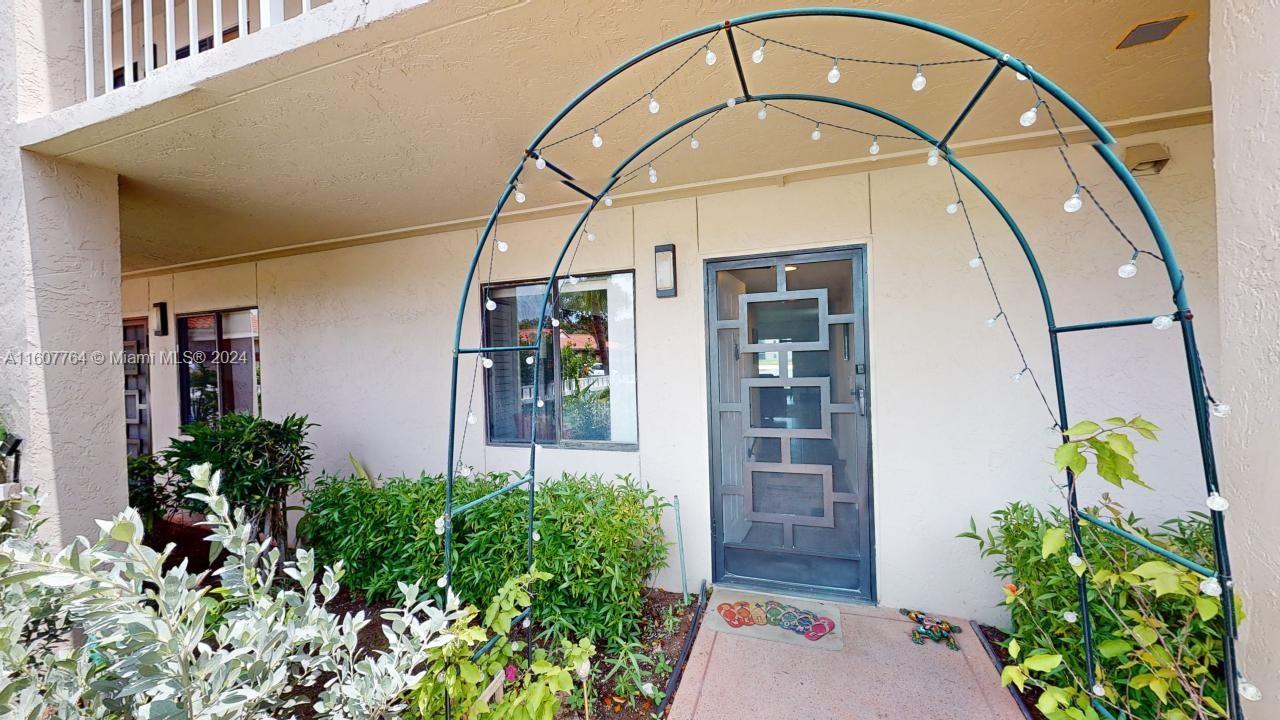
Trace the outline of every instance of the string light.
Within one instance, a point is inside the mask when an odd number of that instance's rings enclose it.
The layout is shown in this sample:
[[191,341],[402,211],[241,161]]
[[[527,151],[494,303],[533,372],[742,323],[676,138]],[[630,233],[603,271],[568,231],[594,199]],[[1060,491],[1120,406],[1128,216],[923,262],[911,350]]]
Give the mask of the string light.
[[612,207],[614,201],[611,195],[606,195],[604,198],[604,203],[606,207]]
[[660,109],[660,105],[657,99],[653,93],[649,93],[648,96],[649,99],[647,108],[650,114],[657,114]]
[[482,360],[482,364],[485,369],[490,369],[494,366],[494,362],[492,358],[488,357],[484,357]]
[[927,165],[932,166],[938,165],[939,161],[939,149],[935,147],[929,150],[927,158]]
[[1004,316],[1003,311],[1000,311],[985,321],[985,325],[989,328],[994,328],[997,324],[1000,318]]
[[1241,697],[1252,702],[1257,702],[1261,700],[1263,696],[1259,688],[1241,676],[1238,683],[1238,689]]
[[544,407],[545,403],[543,399],[539,398],[536,403],[536,407],[540,408]]
[[709,46],[706,46],[705,61],[708,66],[712,66],[716,63],[717,57],[714,51]]
[[1011,377],[1012,382],[1017,383],[1021,381],[1024,376],[1028,372],[1028,368],[1024,367],[1024,368],[1013,374]]
[[690,147],[692,150],[696,150],[700,147],[700,143],[696,137],[697,136],[691,136],[690,143]]
[[497,309],[497,303],[491,298],[486,300],[485,305],[486,310],[493,311]]
[[435,531],[437,535],[443,535],[445,530],[445,520],[443,516],[439,516],[434,523]]
[[1175,319],[1173,315],[1161,315],[1154,318],[1151,323],[1154,328],[1161,331],[1167,330],[1173,326]]
[[1105,687],[1100,683],[1095,683],[1092,687],[1092,692],[1094,696],[1100,697],[1104,697],[1106,694]]
[[547,165],[546,159],[539,155],[535,161],[535,165],[536,169],[540,170],[544,170]]
[[528,365],[533,365],[534,363],[534,356],[530,355],[530,356],[526,357],[525,362]]
[[448,583],[447,576],[441,576],[436,583],[439,588],[445,588]]
[[757,113],[757,118],[762,121],[766,119],[767,115],[767,104],[761,101],[761,106]]
[[916,73],[911,83],[911,87],[913,91],[919,92],[924,90],[927,84],[927,80],[923,73],[920,65],[916,65]]
[[1079,567],[1083,564],[1083,560],[1078,554],[1073,553],[1068,556],[1068,563],[1073,567]]
[[522,204],[526,201],[526,194],[522,191],[520,182],[516,181],[515,190],[514,196],[517,203]]
[[466,421],[470,425],[474,425],[477,423],[477,419],[474,413],[468,413]]
[[1080,194],[1081,186],[1077,185],[1075,190],[1068,199],[1064,202],[1063,207],[1064,211],[1068,213],[1076,213],[1082,208],[1083,204]]
[[840,80],[841,74],[838,65],[838,60],[833,60],[833,64],[827,75],[827,81],[831,84],[836,84]]
[[597,129],[593,129],[593,135],[591,141],[592,146],[595,148],[601,148],[604,142],[602,138]]
[[735,107],[737,103],[737,97],[731,97],[726,100],[726,107],[731,108]]
[[1024,127],[1030,127],[1036,124],[1038,117],[1038,109],[1041,102],[1038,102],[1022,114],[1019,119],[1020,125]]
[[1211,597],[1220,597],[1223,591],[1220,582],[1214,577],[1210,577],[1203,580],[1199,583],[1199,590],[1205,595]]
[[1210,408],[1213,415],[1220,418],[1225,418],[1231,415],[1232,409],[1231,405],[1221,402],[1213,401]]
[[983,263],[983,258],[979,255],[972,257],[968,262],[968,267],[975,269],[982,267]]
[[508,252],[509,248],[509,244],[507,242],[499,240],[496,244],[497,249],[500,253],[504,253]]
[[878,142],[878,136],[873,136],[872,142],[868,149],[870,155],[874,156],[879,154],[880,150],[880,146]]
[[650,183],[655,184],[658,182],[658,176],[655,168],[651,162],[648,166],[648,176]]
[[949,214],[954,215],[960,210],[961,200],[957,199],[946,206],[946,212]]
[[1120,278],[1125,279],[1133,278],[1138,272],[1137,262],[1139,253],[1135,251],[1129,261],[1118,268],[1117,273]]
[[580,280],[577,276],[572,275],[568,277],[568,281],[571,285],[575,285],[579,284]]
[[596,234],[588,229],[585,234],[587,242],[594,242],[596,239]]
[[1068,610],[1063,613],[1063,619],[1067,622],[1073,624],[1078,621],[1078,616],[1076,612]]
[[821,123],[816,123],[814,130],[810,133],[811,140],[816,141],[821,140]]
[[760,47],[755,50],[751,56],[752,63],[758,64],[762,63],[765,57],[765,47],[767,43],[767,40],[762,40]]
[[1216,512],[1225,512],[1229,507],[1231,503],[1216,490],[1210,493],[1206,499],[1206,504],[1209,509]]
[[554,317],[552,318],[551,319],[551,323],[552,327],[558,327],[560,326],[560,322],[558,318]]

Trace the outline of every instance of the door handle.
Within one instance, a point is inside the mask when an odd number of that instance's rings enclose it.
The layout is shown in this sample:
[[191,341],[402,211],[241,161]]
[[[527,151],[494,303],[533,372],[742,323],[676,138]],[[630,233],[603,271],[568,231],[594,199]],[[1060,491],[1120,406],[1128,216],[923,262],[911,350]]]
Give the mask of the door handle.
[[863,387],[859,386],[853,391],[857,401],[858,414],[864,416],[866,415],[866,395]]

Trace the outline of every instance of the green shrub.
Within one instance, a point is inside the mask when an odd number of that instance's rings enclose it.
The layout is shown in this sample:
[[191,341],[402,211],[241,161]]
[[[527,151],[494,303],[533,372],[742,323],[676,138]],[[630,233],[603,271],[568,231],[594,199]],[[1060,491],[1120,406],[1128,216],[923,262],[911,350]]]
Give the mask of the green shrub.
[[129,506],[135,509],[142,518],[145,530],[150,531],[156,520],[162,518],[175,507],[175,499],[169,486],[163,480],[167,472],[162,462],[155,455],[146,454],[128,458],[127,463]]
[[279,422],[237,413],[185,425],[181,431],[186,437],[175,438],[162,454],[165,465],[175,470],[173,490],[179,506],[198,512],[204,507],[187,497],[192,492],[190,472],[186,469],[207,462],[223,475],[223,492],[232,504],[248,511],[250,524],[260,533],[269,533],[279,547],[284,547],[287,539],[286,502],[289,493],[302,486],[312,454],[306,435],[312,425],[305,416],[290,415]]
[[[637,635],[644,603],[641,591],[649,575],[665,562],[666,544],[659,522],[666,503],[628,477],[612,483],[595,476],[565,476],[538,486],[535,514],[539,539],[535,544],[536,566],[555,578],[538,586],[535,619],[545,635],[557,639],[582,638],[612,646]],[[359,477],[323,477],[307,494],[308,508],[298,532],[325,562],[343,561],[346,571],[345,584],[374,600],[394,595],[399,582],[439,578],[443,573],[443,543],[435,528],[444,504],[444,481],[438,476],[392,479],[379,483]],[[519,489],[473,508],[454,520],[454,589],[464,598],[492,598],[508,578],[526,572],[528,494]],[[455,480],[454,503],[462,504],[508,484],[512,477],[499,473]]]

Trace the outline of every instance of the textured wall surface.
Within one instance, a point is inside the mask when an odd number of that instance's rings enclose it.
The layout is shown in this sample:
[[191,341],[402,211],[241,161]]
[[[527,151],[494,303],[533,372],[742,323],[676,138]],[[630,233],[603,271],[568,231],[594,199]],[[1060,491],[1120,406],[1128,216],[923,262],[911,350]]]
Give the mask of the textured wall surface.
[[1275,440],[1280,429],[1280,199],[1280,54],[1275,50],[1280,33],[1280,4],[1274,0],[1221,0],[1212,4],[1211,60],[1214,108],[1214,137],[1221,285],[1223,376],[1215,391],[1234,407],[1234,415],[1217,429],[1224,494],[1233,501],[1228,517],[1228,534],[1232,543],[1234,571],[1249,617],[1242,630],[1244,672],[1264,693],[1263,708],[1249,705],[1250,717],[1280,718],[1280,547],[1280,525],[1275,521],[1280,502],[1280,447]]
[[[874,483],[880,600],[889,606],[918,605],[963,616],[998,619],[999,586],[971,543],[953,538],[968,522],[1015,498],[1052,501],[1049,418],[1032,384],[1008,379],[1020,367],[1008,337],[983,325],[995,309],[980,272],[967,267],[973,252],[962,218],[943,211],[954,195],[946,169],[919,165],[600,211],[590,221],[598,239],[577,253],[575,273],[635,268],[640,441],[638,453],[548,449],[539,455],[541,477],[567,470],[634,474],[666,496],[681,495],[689,573],[694,581],[710,573],[706,360],[702,270],[705,259],[866,243],[869,253]],[[376,473],[391,474],[443,468],[450,340],[459,284],[477,231],[467,230],[126,281],[125,297],[141,312],[149,299],[175,298],[177,312],[259,305],[264,409],[270,418],[303,411],[319,423],[315,469],[347,473],[349,451]],[[1060,207],[1072,188],[1055,151],[1034,150],[972,159],[972,167],[1005,199],[1042,259],[1062,324],[1168,311],[1168,282],[1160,266],[1146,261],[1133,281],[1115,275],[1130,252],[1093,207],[1069,216]],[[1159,490],[1116,493],[1136,511],[1154,518],[1203,507],[1184,363],[1178,336],[1144,326],[1071,337],[1064,350],[1071,408],[1074,418],[1143,413],[1167,428],[1165,441],[1141,447],[1145,475]],[[1216,370],[1216,264],[1209,126],[1199,126],[1131,139],[1167,143],[1174,158],[1162,174],[1142,180],[1163,215],[1186,268],[1211,374]],[[1020,252],[1000,220],[966,189],[988,261],[1035,369],[1048,380],[1048,353],[1038,296]],[[495,256],[494,280],[543,277],[573,218],[561,217],[502,225],[499,234],[511,251]],[[1079,171],[1138,244],[1151,247],[1140,220],[1090,150],[1073,155]],[[480,424],[469,429],[464,460],[491,470],[524,468],[526,450],[484,446]],[[668,242],[677,247],[679,295],[671,299],[654,298],[653,247]],[[177,386],[176,371],[153,367],[156,440],[176,432],[176,413],[166,425],[161,393]],[[464,344],[479,337],[475,302],[468,310]],[[675,557],[657,582],[678,588]],[[475,412],[483,416],[482,383],[476,383]],[[461,386],[471,387],[470,359],[463,364]],[[1104,484],[1094,479],[1084,494],[1095,498]]]

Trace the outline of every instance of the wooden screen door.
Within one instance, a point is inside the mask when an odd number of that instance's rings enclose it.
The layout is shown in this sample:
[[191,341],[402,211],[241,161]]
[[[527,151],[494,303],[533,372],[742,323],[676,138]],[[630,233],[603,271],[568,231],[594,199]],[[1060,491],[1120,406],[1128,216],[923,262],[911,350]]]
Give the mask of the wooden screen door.
[[874,602],[871,514],[870,445],[864,247],[839,250],[711,262],[706,266],[711,404],[713,530],[715,582]]

